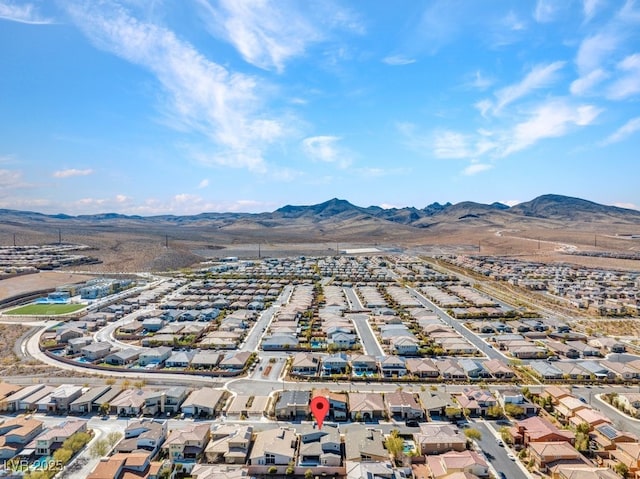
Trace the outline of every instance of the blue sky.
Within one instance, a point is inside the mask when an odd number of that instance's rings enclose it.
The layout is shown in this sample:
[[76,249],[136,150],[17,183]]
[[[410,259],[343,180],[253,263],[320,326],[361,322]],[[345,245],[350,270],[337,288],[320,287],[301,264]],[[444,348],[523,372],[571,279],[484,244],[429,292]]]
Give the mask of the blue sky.
[[0,0],[0,207],[58,213],[188,214],[209,211],[270,211],[286,204],[315,204],[337,196],[362,206],[425,206],[435,201],[521,202],[549,192],[640,209],[640,2],[621,0],[444,0],[440,1],[238,0]]

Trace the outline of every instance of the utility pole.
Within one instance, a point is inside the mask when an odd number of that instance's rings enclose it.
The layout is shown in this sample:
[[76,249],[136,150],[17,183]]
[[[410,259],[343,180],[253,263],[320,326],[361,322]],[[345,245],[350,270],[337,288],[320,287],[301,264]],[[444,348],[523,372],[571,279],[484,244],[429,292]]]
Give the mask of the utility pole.
[[58,244],[61,244],[62,243],[61,230],[60,228],[58,231]]
[[594,235],[594,247],[597,247],[597,235]]
[[540,250],[540,239],[538,236],[538,242],[537,247],[538,245],[538,250]]
[[13,237],[13,246],[16,247],[16,235],[14,232]]
[[169,246],[168,239],[168,235],[165,235],[165,247],[168,248]]
[[261,243],[258,243],[258,257],[260,260],[261,256]]

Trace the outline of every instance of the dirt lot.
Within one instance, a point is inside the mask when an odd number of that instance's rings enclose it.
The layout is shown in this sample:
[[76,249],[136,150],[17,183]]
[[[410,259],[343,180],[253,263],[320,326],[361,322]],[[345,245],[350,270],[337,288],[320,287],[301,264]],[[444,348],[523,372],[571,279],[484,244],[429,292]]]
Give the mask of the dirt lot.
[[599,318],[596,320],[581,320],[577,322],[585,327],[585,331],[598,332],[615,337],[623,337],[636,338],[640,337],[640,319],[634,318],[615,319]]
[[92,276],[79,274],[74,274],[62,271],[58,272],[42,272],[34,274],[29,274],[7,279],[0,280],[0,300],[25,293],[51,288],[67,284],[84,282],[92,278]]

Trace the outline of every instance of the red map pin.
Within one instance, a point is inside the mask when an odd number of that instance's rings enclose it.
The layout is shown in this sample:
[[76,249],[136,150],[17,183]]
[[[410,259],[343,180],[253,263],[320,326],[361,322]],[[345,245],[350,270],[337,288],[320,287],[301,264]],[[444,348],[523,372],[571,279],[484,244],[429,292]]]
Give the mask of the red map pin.
[[313,415],[318,425],[319,429],[322,429],[323,422],[329,411],[329,402],[326,398],[321,396],[317,396],[311,400],[310,404],[310,408]]

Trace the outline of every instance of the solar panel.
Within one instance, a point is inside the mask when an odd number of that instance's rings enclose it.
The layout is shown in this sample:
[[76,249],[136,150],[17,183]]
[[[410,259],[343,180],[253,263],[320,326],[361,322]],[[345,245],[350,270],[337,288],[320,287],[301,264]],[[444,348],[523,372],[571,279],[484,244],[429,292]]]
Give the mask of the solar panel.
[[611,440],[615,438],[619,433],[615,428],[610,425],[606,424],[603,425],[597,428],[599,432]]

